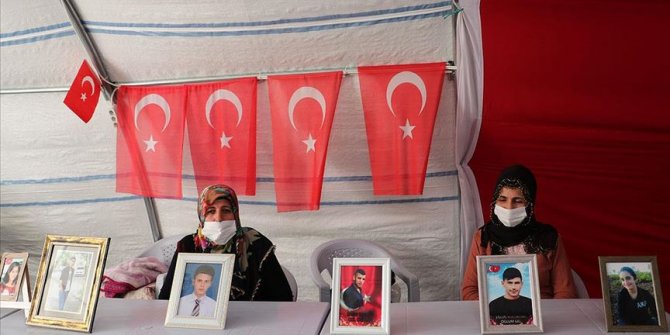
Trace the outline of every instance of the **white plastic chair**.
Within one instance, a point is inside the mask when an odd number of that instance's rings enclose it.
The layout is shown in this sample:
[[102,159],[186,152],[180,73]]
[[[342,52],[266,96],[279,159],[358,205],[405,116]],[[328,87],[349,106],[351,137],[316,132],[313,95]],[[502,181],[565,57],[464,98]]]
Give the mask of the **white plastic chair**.
[[312,253],[310,261],[310,269],[313,281],[319,289],[321,302],[330,302],[331,286],[322,276],[322,273],[325,269],[332,278],[333,258],[389,258],[391,269],[407,286],[408,290],[408,302],[416,302],[420,301],[419,279],[403,266],[383,247],[371,241],[355,239],[339,239],[326,242],[317,247]]
[[177,242],[182,239],[186,235],[174,235],[162,239],[156,242],[150,247],[141,253],[138,257],[147,257],[152,256],[157,258],[160,260],[168,267],[170,266],[173,256],[177,246]]
[[585,284],[577,272],[573,269],[572,270],[572,274],[576,289],[578,298],[583,299],[588,299],[590,298],[587,290]]
[[283,266],[280,265],[286,277],[292,292],[293,301],[297,301],[298,289],[297,283],[295,278],[289,270]]
[[[160,260],[169,268],[176,250],[177,244],[185,235],[173,235],[154,242],[154,244],[139,255],[138,257],[147,257],[152,256],[157,258]],[[165,277],[167,273],[162,273],[157,276],[156,280],[155,297],[158,298],[164,282]]]

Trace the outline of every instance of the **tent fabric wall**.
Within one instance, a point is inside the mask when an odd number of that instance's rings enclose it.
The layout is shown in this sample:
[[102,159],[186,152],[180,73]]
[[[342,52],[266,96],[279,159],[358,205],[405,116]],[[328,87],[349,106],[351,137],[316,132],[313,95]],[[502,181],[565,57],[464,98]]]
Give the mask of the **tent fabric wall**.
[[[453,60],[453,21],[450,2],[378,1],[341,1],[335,2],[283,1],[260,7],[243,1],[225,2],[131,2],[79,1],[75,3],[113,81],[127,83],[162,81],[331,69],[353,69],[358,65],[399,64]],[[318,291],[309,276],[308,261],[312,250],[325,241],[337,238],[362,238],[376,241],[392,251],[408,269],[420,277],[422,300],[458,300],[458,276],[460,264],[459,189],[454,147],[455,134],[456,84],[446,78],[435,129],[423,196],[373,197],[366,138],[357,75],[344,77],[334,121],[326,165],[321,210],[312,212],[277,213],[274,203],[270,117],[266,81],[261,81],[258,94],[257,196],[240,198],[242,223],[265,233],[277,246],[278,259],[297,277],[301,300],[318,300]],[[29,251],[31,255],[30,271],[34,277],[45,234],[56,234],[111,237],[108,267],[135,256],[153,242],[142,198],[114,192],[116,130],[110,120],[111,105],[102,99],[90,123],[84,124],[61,103],[66,92],[0,94],[0,128],[2,151],[0,158],[0,252]],[[58,0],[26,2],[2,2],[0,46],[2,90],[68,87],[85,54]],[[184,144],[184,200],[155,200],[163,236],[192,233],[197,225],[195,184],[188,143]]]
[[670,48],[667,42],[669,3],[662,1],[548,1],[516,0],[512,1],[483,1],[481,5],[482,38],[484,65],[484,92],[483,119],[476,150],[471,165],[477,178],[484,216],[488,219],[489,203],[497,175],[504,166],[520,162],[533,169],[538,180],[537,213],[538,220],[553,224],[562,234],[571,264],[584,280],[592,297],[601,296],[597,256],[657,255],[665,301],[670,299],[670,255],[667,251],[670,244],[670,229],[666,195],[670,187],[670,123],[668,118],[670,71],[665,64],[670,57]]

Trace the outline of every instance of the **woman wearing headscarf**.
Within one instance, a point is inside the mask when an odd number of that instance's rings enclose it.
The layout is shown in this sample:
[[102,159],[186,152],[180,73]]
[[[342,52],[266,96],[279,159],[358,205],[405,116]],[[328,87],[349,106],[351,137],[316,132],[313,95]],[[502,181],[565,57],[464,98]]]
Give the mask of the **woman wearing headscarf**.
[[642,288],[637,286],[637,274],[631,267],[625,266],[620,269],[619,276],[622,286],[618,294],[617,305],[617,325],[658,325],[657,311],[655,301],[650,292]]
[[497,181],[490,206],[490,221],[476,231],[473,238],[461,289],[462,300],[475,300],[479,298],[478,289],[476,256],[485,255],[511,255],[536,254],[539,277],[539,285],[541,298],[577,298],[576,290],[572,276],[571,269],[561,238],[556,229],[551,225],[538,222],[534,214],[537,187],[535,178],[530,170],[522,165],[513,165],[503,170]]
[[230,295],[230,300],[241,301],[292,301],[292,292],[281,267],[274,253],[275,247],[272,242],[257,231],[248,227],[242,227],[240,222],[238,201],[234,190],[228,186],[219,184],[206,187],[201,193],[198,203],[198,210],[199,224],[196,232],[186,236],[179,241],[163,286],[159,295],[159,299],[169,299],[177,258],[178,252],[205,253],[228,253],[235,254],[235,260]]

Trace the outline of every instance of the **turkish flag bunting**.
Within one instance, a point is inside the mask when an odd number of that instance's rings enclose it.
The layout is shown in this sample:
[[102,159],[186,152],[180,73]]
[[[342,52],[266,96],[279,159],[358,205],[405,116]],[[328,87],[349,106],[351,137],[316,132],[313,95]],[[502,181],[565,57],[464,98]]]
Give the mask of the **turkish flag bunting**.
[[63,102],[71,110],[81,119],[86,123],[91,119],[99,100],[101,84],[99,79],[90,67],[85,59],[81,65],[79,70],[66,95]]
[[117,112],[118,120],[117,143],[117,164],[116,191],[150,197],[171,198],[182,198],[182,152],[185,118],[186,90],[185,86],[135,87],[122,86],[117,93]]
[[342,72],[328,72],[323,73],[291,75],[269,76],[268,81],[272,126],[274,171],[277,208],[279,212],[319,209],[325,161],[330,133],[342,77]]
[[257,79],[252,77],[229,81],[192,85],[188,86],[188,105],[187,120],[190,146],[198,193],[207,186],[216,183],[224,183],[234,188],[239,194],[248,195],[255,195],[256,169],[256,113]]
[[422,64],[358,67],[361,94],[367,133],[374,192],[375,195],[418,195],[423,193],[424,184],[434,125],[441,94],[445,69],[445,62]]

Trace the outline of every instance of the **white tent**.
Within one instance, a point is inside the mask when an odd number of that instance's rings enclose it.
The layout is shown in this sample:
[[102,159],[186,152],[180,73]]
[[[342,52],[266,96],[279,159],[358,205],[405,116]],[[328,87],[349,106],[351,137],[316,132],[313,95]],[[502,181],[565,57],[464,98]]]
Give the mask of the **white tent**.
[[[461,257],[460,198],[456,152],[456,84],[451,76],[446,77],[436,124],[423,196],[373,196],[365,129],[356,67],[360,65],[405,64],[454,60],[455,24],[451,1],[376,0],[372,1],[316,1],[294,0],[272,1],[90,1],[71,3],[82,22],[110,83],[119,84],[154,84],[297,72],[345,70],[331,137],[320,211],[276,213],[274,192],[268,96],[265,81],[260,82],[258,95],[257,196],[240,198],[242,224],[258,229],[276,243],[278,260],[294,274],[299,285],[299,300],[318,300],[318,293],[308,274],[311,250],[327,240],[338,238],[362,238],[377,241],[391,251],[420,279],[422,300],[458,300]],[[196,190],[187,143],[184,147],[184,200],[155,200],[158,230],[152,232],[144,198],[115,192],[115,161],[116,135],[111,103],[102,98],[93,119],[85,125],[61,103],[83,58],[95,62],[75,31],[63,3],[56,0],[29,1],[1,1],[0,67],[1,81],[0,252],[30,251],[30,273],[35,276],[45,234],[112,237],[107,264],[108,268],[137,255],[153,243],[154,237],[189,234],[196,228]]]

